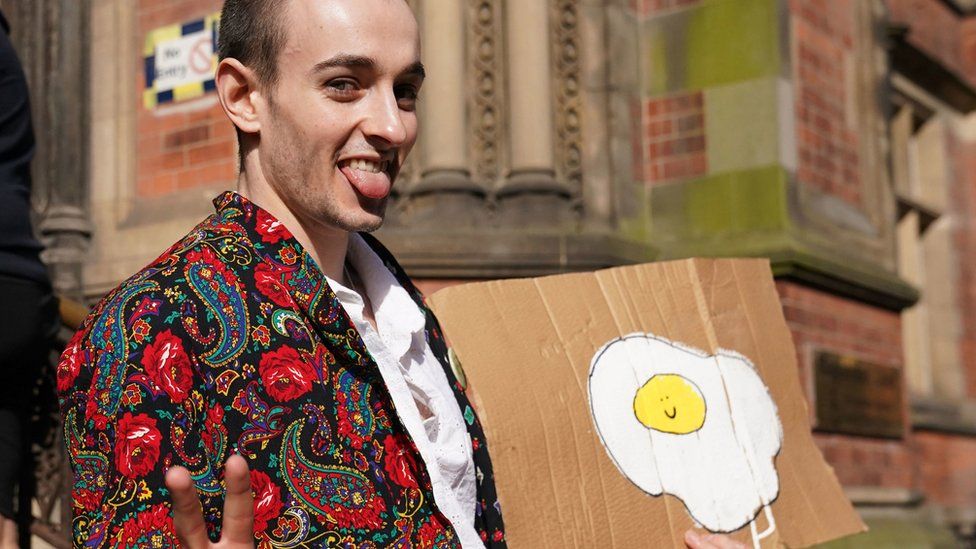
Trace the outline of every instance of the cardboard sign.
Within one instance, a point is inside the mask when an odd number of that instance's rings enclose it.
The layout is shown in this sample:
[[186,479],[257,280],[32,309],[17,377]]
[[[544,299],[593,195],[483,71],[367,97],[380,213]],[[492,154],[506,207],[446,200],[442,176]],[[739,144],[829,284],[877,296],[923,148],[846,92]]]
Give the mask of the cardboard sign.
[[799,383],[795,352],[766,260],[695,259],[610,269],[591,273],[470,284],[440,290],[429,299],[466,374],[492,450],[495,475],[510,545],[515,548],[684,547],[683,532],[697,524],[756,547],[803,547],[866,530],[811,438],[807,408]]

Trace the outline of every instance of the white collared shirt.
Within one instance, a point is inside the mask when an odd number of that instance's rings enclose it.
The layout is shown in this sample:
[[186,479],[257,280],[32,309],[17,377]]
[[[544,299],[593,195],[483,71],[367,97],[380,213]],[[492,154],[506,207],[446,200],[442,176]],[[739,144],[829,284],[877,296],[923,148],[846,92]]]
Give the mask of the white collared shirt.
[[[483,543],[474,528],[476,508],[476,483],[471,441],[462,414],[445,373],[426,341],[424,315],[410,296],[360,235],[351,233],[346,258],[358,274],[373,310],[376,326],[375,330],[364,316],[365,303],[358,293],[327,277],[328,283],[358,330],[368,350],[377,364],[401,420],[417,447],[431,481],[436,504],[453,526],[464,547],[484,548]],[[425,421],[420,412],[421,405],[431,412]]]

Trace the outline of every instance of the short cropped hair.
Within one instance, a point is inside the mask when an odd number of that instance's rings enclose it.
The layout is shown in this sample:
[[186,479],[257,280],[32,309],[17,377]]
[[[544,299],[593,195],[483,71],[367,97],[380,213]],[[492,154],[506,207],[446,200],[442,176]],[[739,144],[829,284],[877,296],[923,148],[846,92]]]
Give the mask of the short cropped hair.
[[274,87],[278,77],[277,68],[278,57],[287,39],[284,21],[285,17],[285,0],[224,0],[219,27],[218,50],[218,59],[234,58],[255,72],[260,82],[270,88]]

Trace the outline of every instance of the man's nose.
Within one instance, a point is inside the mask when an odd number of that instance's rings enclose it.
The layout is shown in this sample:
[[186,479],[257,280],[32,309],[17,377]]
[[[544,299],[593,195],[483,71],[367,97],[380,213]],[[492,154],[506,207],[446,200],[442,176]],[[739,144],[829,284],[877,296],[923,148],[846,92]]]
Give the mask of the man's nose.
[[397,100],[392,90],[374,95],[368,106],[369,111],[363,124],[363,131],[367,139],[371,140],[380,141],[387,147],[397,147],[403,144],[407,138],[407,130],[402,118],[402,112],[399,107]]

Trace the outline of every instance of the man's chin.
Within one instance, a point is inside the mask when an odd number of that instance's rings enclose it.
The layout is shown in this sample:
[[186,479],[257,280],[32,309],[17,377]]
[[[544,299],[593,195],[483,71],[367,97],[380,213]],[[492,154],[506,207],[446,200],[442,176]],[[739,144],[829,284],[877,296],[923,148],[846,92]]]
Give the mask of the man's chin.
[[371,233],[381,228],[384,220],[381,216],[377,221],[368,223],[360,224],[350,232],[360,232]]
[[360,213],[358,215],[341,220],[336,225],[340,228],[348,232],[365,232],[369,233],[378,230],[383,224],[384,220],[384,216],[371,213]]
[[380,228],[384,221],[387,199],[368,199],[360,196],[358,203],[342,205],[335,203],[326,204],[320,210],[309,212],[313,218],[318,220],[318,222],[346,232],[373,232]]
[[360,197],[359,202],[362,212],[359,213],[355,231],[360,232],[372,232],[378,230],[384,222],[388,199],[385,197],[381,199],[372,199]]

